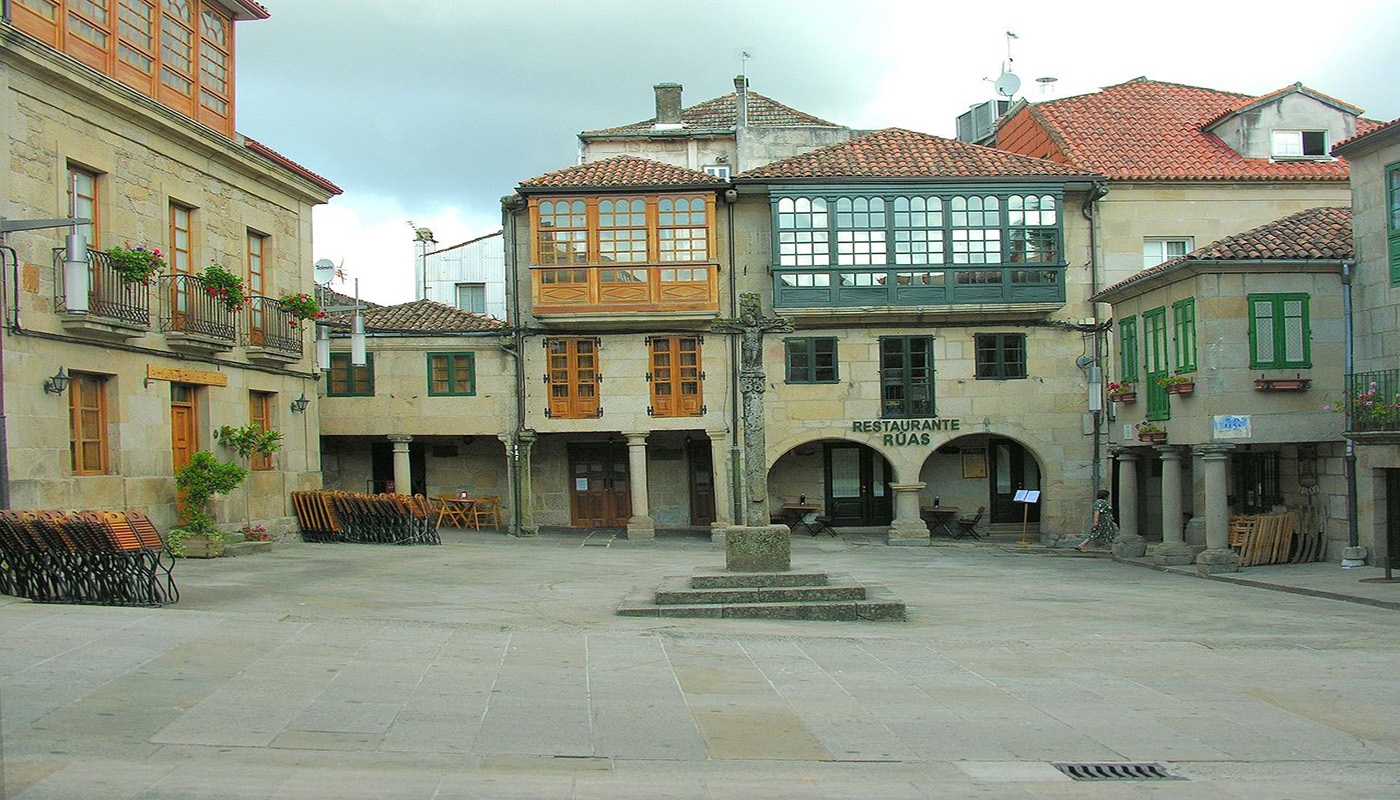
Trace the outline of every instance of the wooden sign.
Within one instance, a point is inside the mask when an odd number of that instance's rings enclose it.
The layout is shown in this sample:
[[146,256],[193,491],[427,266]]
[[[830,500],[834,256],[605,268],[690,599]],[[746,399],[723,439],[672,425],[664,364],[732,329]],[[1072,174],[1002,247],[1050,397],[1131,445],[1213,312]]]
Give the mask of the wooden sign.
[[163,380],[173,382],[224,387],[228,385],[228,375],[218,372],[173,368],[159,366],[152,364],[148,364],[147,373],[147,380]]

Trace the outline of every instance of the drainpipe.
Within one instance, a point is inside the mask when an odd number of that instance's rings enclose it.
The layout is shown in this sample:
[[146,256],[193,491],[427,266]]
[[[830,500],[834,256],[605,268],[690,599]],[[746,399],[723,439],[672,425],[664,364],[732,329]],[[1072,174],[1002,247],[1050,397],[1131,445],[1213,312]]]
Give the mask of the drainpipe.
[[[1342,568],[1350,568],[1364,566],[1368,551],[1359,544],[1358,498],[1355,442],[1348,437],[1345,444],[1344,469],[1348,523],[1348,545],[1343,551]],[[1356,263],[1354,259],[1343,259],[1342,264],[1342,284],[1344,343],[1344,367],[1348,383],[1349,401],[1352,394],[1350,382],[1354,373],[1354,332],[1352,314],[1352,287]],[[1350,409],[1348,409],[1347,422],[1351,422]]]
[[[10,509],[10,476],[8,462],[7,420],[4,393],[4,335],[0,332],[0,509]],[[19,259],[16,251],[13,247],[6,245],[0,239],[0,281],[3,280],[6,252],[13,259],[14,265],[13,279],[9,285],[14,290],[16,297],[16,325],[18,318],[18,303]],[[4,298],[0,295],[0,304],[4,304]],[[8,4],[5,9],[8,15]]]
[[505,252],[505,271],[508,283],[507,290],[511,298],[511,306],[507,320],[511,327],[513,350],[509,345],[502,348],[514,358],[515,372],[515,432],[507,444],[507,456],[513,497],[510,535],[523,537],[523,503],[528,502],[521,477],[520,462],[520,444],[525,426],[525,378],[523,358],[525,330],[520,320],[521,308],[516,258],[516,229],[515,198],[505,198],[503,202],[503,227],[506,232],[503,237],[507,246]]
[[[1098,201],[1109,192],[1106,183],[1096,183],[1087,196],[1081,211],[1089,225],[1090,247],[1089,259],[1090,279],[1090,296],[1096,295],[1099,289],[1098,264],[1098,240],[1097,235],[1098,213]],[[1093,411],[1091,490],[1091,495],[1096,498],[1103,482],[1101,457],[1102,447],[1104,410]],[[1101,364],[1102,357],[1106,350],[1103,330],[1097,330],[1093,333],[1095,362]],[[1098,318],[1097,303],[1090,302],[1090,308],[1097,324]],[[1105,408],[1101,400],[1100,409]]]
[[[740,466],[741,452],[739,437],[741,426],[741,409],[739,397],[739,375],[740,367],[739,340],[731,335],[729,341],[731,370],[730,391],[731,425],[729,464],[732,510],[735,525],[745,525],[744,488]],[[734,217],[734,205],[737,200],[737,194],[733,188],[725,191],[728,246],[729,278],[729,318],[738,318],[737,276]]]

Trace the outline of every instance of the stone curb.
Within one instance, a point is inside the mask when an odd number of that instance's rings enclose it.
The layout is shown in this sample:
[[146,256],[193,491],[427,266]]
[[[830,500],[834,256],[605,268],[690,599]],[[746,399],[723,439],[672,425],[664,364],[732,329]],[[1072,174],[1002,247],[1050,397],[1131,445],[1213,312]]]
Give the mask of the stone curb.
[[1145,563],[1139,560],[1121,558],[1116,556],[1112,558],[1116,562],[1152,569],[1157,571],[1256,588],[1365,605],[1392,610],[1400,610],[1400,602],[1375,599],[1323,590],[1277,584],[1224,574],[1202,575],[1191,569]]

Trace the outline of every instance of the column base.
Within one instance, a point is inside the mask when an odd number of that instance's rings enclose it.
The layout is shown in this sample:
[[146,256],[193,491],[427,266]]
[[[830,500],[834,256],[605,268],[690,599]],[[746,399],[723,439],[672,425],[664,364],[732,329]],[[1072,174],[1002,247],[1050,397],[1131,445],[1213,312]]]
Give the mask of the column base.
[[1111,551],[1114,556],[1121,558],[1139,558],[1146,554],[1147,541],[1140,536],[1120,537],[1111,545]]
[[648,516],[635,516],[628,519],[626,530],[627,540],[643,540],[654,539],[656,534],[655,521]]
[[921,521],[911,521],[895,520],[887,532],[887,546],[929,546],[931,542],[930,532],[927,524]]
[[791,570],[791,531],[785,524],[755,527],[730,526],[725,533],[726,570],[732,572],[783,572]]
[[1208,549],[1200,552],[1196,558],[1196,565],[1198,574],[1204,575],[1239,572],[1240,566],[1240,555],[1227,547],[1222,549]]
[[1367,549],[1363,546],[1349,547],[1343,548],[1341,567],[1349,569],[1364,566],[1368,555]]
[[713,544],[718,544],[723,545],[726,540],[726,532],[731,528],[735,527],[733,523],[716,521],[710,524],[710,528],[711,532],[710,539]]
[[1147,548],[1146,553],[1155,564],[1164,566],[1183,565],[1194,562],[1194,552],[1191,546],[1182,542],[1180,543],[1155,543]]
[[533,538],[538,536],[539,530],[538,526],[521,526],[520,528],[510,531],[511,535],[520,538]]

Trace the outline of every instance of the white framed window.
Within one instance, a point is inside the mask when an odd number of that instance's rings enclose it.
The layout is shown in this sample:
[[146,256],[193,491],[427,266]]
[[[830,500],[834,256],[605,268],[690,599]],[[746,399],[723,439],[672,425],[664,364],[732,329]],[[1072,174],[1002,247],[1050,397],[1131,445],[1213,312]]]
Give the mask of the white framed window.
[[1274,158],[1297,159],[1328,157],[1327,131],[1287,130],[1273,130],[1272,135],[1272,146],[1271,153]]
[[702,168],[705,173],[713,176],[722,180],[728,180],[730,176],[730,167],[726,165],[710,165]]
[[486,310],[485,295],[485,285],[481,283],[457,283],[456,288],[456,304],[459,309],[466,311],[485,314]]
[[1187,254],[1193,249],[1193,241],[1190,237],[1158,238],[1144,238],[1143,251],[1143,269],[1149,269],[1174,258]]

